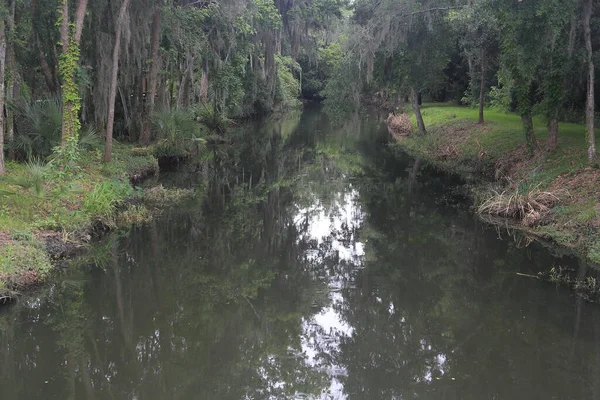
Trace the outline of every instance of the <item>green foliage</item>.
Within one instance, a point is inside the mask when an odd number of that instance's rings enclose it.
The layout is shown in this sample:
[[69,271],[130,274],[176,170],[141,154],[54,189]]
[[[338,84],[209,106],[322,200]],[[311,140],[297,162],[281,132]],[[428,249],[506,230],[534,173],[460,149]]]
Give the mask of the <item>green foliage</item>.
[[[160,157],[185,157],[194,154],[198,154],[204,146],[204,138],[207,130],[205,125],[196,120],[194,109],[179,111],[158,110],[152,116],[152,129],[156,142],[153,147],[155,156]],[[217,127],[222,120],[218,119],[214,127]]]
[[195,112],[197,121],[206,127],[211,131],[221,134],[224,134],[233,121],[224,114],[220,112],[210,105],[206,105],[198,108]]
[[12,144],[15,148],[15,150],[23,152],[26,158],[39,157],[45,158],[50,155],[55,147],[60,145],[61,141],[61,127],[62,121],[61,100],[57,97],[53,97],[45,100],[33,100],[25,101],[11,105],[17,115],[17,122],[18,132]]
[[142,197],[142,200],[149,205],[163,207],[172,206],[183,201],[191,199],[195,196],[196,192],[192,189],[173,188],[166,188],[161,185],[144,190]]
[[43,245],[34,239],[22,241],[6,244],[0,247],[0,275],[3,286],[0,296],[6,295],[6,291],[12,289],[19,289],[21,285],[27,284],[31,284],[30,280],[36,283],[44,279],[51,270],[52,266],[50,258],[46,252]]
[[45,190],[44,184],[48,180],[50,173],[49,165],[38,159],[33,159],[25,163],[24,168],[21,172],[8,178],[8,182],[14,185],[20,186],[24,189],[29,189],[33,188],[34,194],[38,197],[43,197]]
[[590,248],[588,254],[587,253],[588,258],[598,265],[600,265],[600,241],[597,241],[593,243],[593,244]]
[[112,179],[95,186],[93,190],[86,194],[83,201],[83,211],[91,216],[99,218],[110,218],[116,211],[118,205],[134,194],[134,190],[129,183],[118,179]]
[[297,74],[301,73],[301,68],[299,64],[288,57],[277,56],[276,59],[278,82],[278,89],[276,99],[282,108],[290,108],[299,106],[300,102],[298,99],[301,93],[300,82],[294,75],[294,71]]

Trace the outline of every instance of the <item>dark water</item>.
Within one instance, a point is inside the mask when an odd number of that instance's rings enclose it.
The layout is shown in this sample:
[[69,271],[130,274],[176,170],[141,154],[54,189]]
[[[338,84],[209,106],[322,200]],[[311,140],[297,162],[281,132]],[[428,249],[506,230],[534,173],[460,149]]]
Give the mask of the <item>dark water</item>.
[[578,266],[571,260],[554,258],[549,251],[535,244],[528,247],[479,224],[454,189],[458,183],[405,157],[395,157],[387,145],[387,131],[374,119],[354,119],[340,129],[332,129],[325,115],[314,109],[281,120],[253,124],[235,137],[232,149],[211,149],[215,167],[196,174],[187,170],[165,176],[165,184],[192,186],[204,181],[199,199],[170,211],[150,226],[111,236],[93,248],[88,267],[65,273],[42,292],[0,312],[0,399],[591,399],[600,398],[600,308],[542,281],[517,275],[564,265]]

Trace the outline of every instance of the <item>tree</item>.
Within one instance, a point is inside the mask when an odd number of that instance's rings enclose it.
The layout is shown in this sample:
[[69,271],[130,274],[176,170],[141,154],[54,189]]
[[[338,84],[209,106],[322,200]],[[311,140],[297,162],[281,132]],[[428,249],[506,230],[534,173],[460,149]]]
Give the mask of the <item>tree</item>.
[[70,22],[69,5],[69,0],[60,0],[59,6],[60,42],[62,49],[59,62],[59,70],[62,80],[62,131],[61,140],[63,147],[69,139],[77,137],[81,124],[79,118],[79,112],[81,108],[81,104],[79,94],[79,88],[76,81],[76,75],[79,64],[80,56],[80,47],[79,49],[88,2],[88,0],[78,0],[78,4],[75,16],[75,20],[74,24]]
[[15,43],[16,39],[15,26],[16,0],[12,0],[10,3],[10,9],[8,17],[7,16],[8,33],[6,61],[8,72],[7,82],[6,99],[10,106],[6,110],[6,122],[7,126],[6,130],[9,147],[9,159],[14,159],[14,148],[13,144],[14,138],[14,113],[12,105],[14,99],[17,75],[15,55]]
[[152,28],[150,64],[149,81],[149,88],[146,94],[146,107],[145,118],[142,124],[142,132],[140,136],[140,143],[143,145],[147,145],[150,140],[150,119],[154,110],[158,81],[160,40],[162,13],[161,0],[156,0]]
[[0,176],[5,175],[4,150],[4,140],[5,122],[4,118],[5,96],[5,68],[7,44],[6,36],[5,21],[4,17],[0,15]]
[[468,3],[465,7],[450,12],[450,18],[453,28],[457,29],[461,47],[468,61],[470,84],[470,89],[474,99],[477,95],[479,108],[478,119],[479,124],[484,124],[484,113],[485,97],[487,89],[486,73],[494,67],[498,36],[497,26],[498,22],[491,6],[488,0],[481,0]]
[[129,4],[129,0],[123,0],[121,5],[116,23],[115,41],[114,44],[112,62],[112,70],[110,87],[106,134],[104,161],[110,163],[112,155],[112,145],[115,114],[115,102],[117,89],[119,64],[121,44],[121,37],[127,11]]
[[593,52],[591,34],[590,21],[593,11],[593,0],[583,0],[583,21],[585,45],[587,56],[587,65],[588,69],[587,76],[586,116],[586,125],[589,144],[588,151],[588,158],[590,162],[594,162],[596,158],[595,129],[594,130],[595,108],[594,88],[595,82],[595,68],[593,58]]

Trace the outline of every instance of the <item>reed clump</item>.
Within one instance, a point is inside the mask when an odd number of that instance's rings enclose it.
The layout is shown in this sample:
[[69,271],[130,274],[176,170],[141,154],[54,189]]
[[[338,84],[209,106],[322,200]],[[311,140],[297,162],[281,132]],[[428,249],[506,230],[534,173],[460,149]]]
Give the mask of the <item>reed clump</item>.
[[568,192],[564,191],[551,191],[543,190],[536,186],[523,193],[516,189],[509,191],[492,191],[492,193],[478,208],[478,213],[514,219],[518,221],[524,226],[531,227],[539,223],[544,216],[549,212],[551,208],[559,204],[564,197],[568,196]]
[[387,120],[387,123],[389,130],[395,138],[408,137],[413,131],[414,127],[408,115],[403,113],[399,114],[390,113]]

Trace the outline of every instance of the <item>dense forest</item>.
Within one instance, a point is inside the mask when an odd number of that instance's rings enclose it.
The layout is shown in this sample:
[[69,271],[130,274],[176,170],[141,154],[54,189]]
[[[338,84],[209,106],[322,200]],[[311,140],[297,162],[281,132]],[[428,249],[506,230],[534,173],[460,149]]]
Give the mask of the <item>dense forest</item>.
[[[516,112],[521,116],[525,139],[532,152],[537,145],[531,116],[542,115],[549,126],[548,148],[556,148],[559,119],[587,123],[590,161],[594,159],[595,76],[598,42],[598,21],[592,0],[470,0],[466,1],[320,0],[238,0],[198,1],[132,0],[70,1],[6,0],[3,4],[0,32],[0,106],[4,111],[0,124],[0,174],[4,172],[4,154],[10,159],[44,158],[73,142],[105,141],[104,161],[111,161],[112,138],[147,145],[172,133],[166,126],[180,120],[192,120],[214,132],[223,133],[231,120],[278,111],[299,105],[301,99],[328,99],[333,112],[355,111],[366,94],[400,106],[410,102],[421,135],[427,132],[420,111],[421,99],[459,102],[480,107],[480,121],[484,121],[484,104]],[[181,135],[196,135],[196,127]]]

